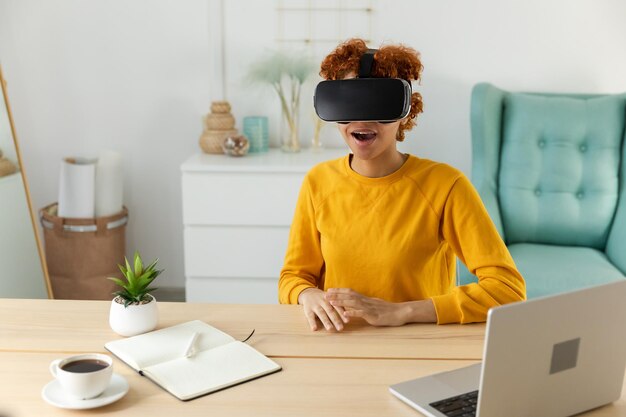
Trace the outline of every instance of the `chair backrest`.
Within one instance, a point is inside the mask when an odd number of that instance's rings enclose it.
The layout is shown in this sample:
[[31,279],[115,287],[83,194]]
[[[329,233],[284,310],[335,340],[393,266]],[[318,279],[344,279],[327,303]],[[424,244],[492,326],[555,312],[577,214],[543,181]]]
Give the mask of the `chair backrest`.
[[[619,179],[626,113],[626,95],[593,95],[508,93],[485,84],[474,87],[472,107],[486,103],[474,94],[485,96],[485,92],[490,88],[495,90],[487,93],[493,99],[482,109],[472,109],[472,138],[475,152],[473,169],[488,158],[498,158],[487,171],[480,167],[472,179],[485,181],[488,176],[493,176],[487,198],[496,197],[498,212],[494,219],[507,243],[525,242],[605,248],[618,203],[620,183]],[[489,115],[479,114],[484,111],[500,113],[492,116],[496,121],[489,121]],[[494,203],[486,205],[493,217]],[[476,144],[486,140],[491,144]],[[500,137],[489,139],[489,134]],[[492,129],[485,129],[485,124]]]

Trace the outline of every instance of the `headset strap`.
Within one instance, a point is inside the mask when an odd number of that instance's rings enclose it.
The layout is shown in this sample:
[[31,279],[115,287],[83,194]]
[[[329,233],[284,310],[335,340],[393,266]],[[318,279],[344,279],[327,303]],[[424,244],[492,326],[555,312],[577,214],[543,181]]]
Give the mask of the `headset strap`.
[[374,59],[374,54],[379,50],[375,49],[369,49],[360,57],[360,64],[358,78],[367,78],[371,77],[372,66]]

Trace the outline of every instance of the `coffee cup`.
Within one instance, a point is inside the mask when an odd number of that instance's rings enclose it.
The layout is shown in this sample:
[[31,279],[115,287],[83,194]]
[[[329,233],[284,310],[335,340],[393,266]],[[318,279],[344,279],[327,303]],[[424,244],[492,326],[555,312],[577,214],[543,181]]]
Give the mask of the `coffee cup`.
[[60,384],[69,397],[79,399],[88,399],[96,397],[102,393],[108,386],[112,377],[113,363],[112,358],[103,354],[92,353],[88,354],[83,354],[55,360],[50,365],[50,371]]

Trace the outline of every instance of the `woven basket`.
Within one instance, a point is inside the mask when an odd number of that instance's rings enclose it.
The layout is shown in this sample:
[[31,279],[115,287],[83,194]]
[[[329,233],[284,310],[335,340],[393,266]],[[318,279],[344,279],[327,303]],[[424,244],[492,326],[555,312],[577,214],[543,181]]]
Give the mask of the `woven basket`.
[[199,140],[200,146],[205,153],[218,154],[224,153],[222,147],[224,140],[228,137],[232,136],[236,136],[238,132],[235,128],[231,130],[205,130],[202,134]]
[[17,167],[14,163],[7,159],[3,158],[0,157],[0,177],[7,176],[13,174],[17,172]]
[[235,125],[235,119],[232,114],[228,113],[212,113],[207,115],[203,117],[204,125],[206,130],[230,130],[234,129]]
[[226,101],[213,101],[211,105],[211,112],[214,113],[228,113],[231,111],[231,107],[229,103]]

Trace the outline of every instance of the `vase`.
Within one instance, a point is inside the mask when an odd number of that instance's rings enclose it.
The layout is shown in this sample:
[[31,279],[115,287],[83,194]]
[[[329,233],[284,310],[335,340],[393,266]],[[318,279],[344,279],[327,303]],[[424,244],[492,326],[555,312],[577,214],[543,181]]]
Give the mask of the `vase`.
[[243,118],[243,133],[248,139],[250,143],[249,153],[266,152],[269,150],[269,139],[268,118],[265,116],[247,116]]
[[231,105],[226,101],[214,101],[211,105],[211,111],[203,117],[203,123],[204,129],[200,137],[199,142],[200,146],[205,153],[212,153],[219,154],[223,153],[222,145],[225,139],[232,136],[239,134],[235,128],[235,119],[231,112]]
[[320,136],[321,131],[325,123],[314,114],[314,131],[313,138],[311,142],[311,148],[310,148],[312,152],[321,152],[324,148],[323,144],[321,143]]
[[156,299],[150,294],[152,300],[144,304],[131,304],[125,307],[122,301],[118,301],[118,297],[112,300],[111,305],[109,319],[109,324],[113,331],[122,336],[132,336],[144,333],[152,330],[156,328],[158,321],[158,312]]
[[[14,163],[7,159],[0,156],[0,177],[11,175],[17,172],[17,167]],[[1,156],[1,151],[0,154]]]
[[283,109],[281,121],[281,150],[285,152],[292,153],[300,152],[299,129],[299,103],[295,103],[291,108],[290,112]]

